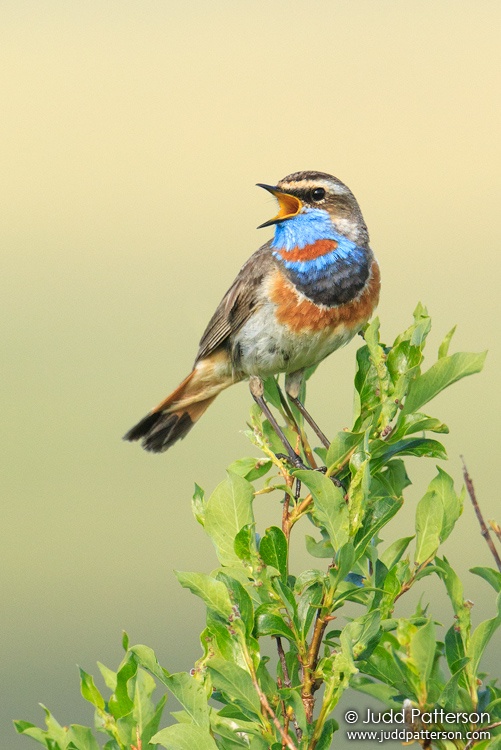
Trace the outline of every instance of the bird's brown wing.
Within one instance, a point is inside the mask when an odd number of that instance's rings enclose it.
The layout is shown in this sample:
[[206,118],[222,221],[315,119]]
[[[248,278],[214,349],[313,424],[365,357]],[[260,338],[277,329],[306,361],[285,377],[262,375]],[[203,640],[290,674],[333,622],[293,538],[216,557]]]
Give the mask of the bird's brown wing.
[[262,303],[260,288],[265,278],[276,264],[270,248],[271,243],[267,243],[253,254],[240,270],[232,285],[224,296],[209,323],[200,341],[196,362],[212,353],[243,325]]

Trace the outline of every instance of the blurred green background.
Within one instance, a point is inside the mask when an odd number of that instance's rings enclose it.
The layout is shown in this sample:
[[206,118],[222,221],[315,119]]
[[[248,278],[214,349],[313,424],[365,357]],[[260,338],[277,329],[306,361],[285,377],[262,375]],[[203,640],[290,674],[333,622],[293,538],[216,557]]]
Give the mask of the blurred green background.
[[[224,392],[189,436],[166,455],[154,456],[121,441],[121,435],[189,372],[205,324],[242,263],[272,232],[254,228],[275,213],[274,199],[253,186],[258,181],[273,183],[293,170],[312,169],[334,173],[353,189],[362,207],[384,278],[379,313],[387,342],[408,324],[416,301],[423,300],[434,318],[430,355],[452,324],[459,323],[452,349],[490,350],[485,373],[457,384],[428,409],[450,425],[448,471],[461,482],[460,452],[465,454],[486,518],[500,517],[498,478],[499,443],[500,193],[500,4],[495,1],[378,0],[255,1],[93,0],[1,0],[2,114],[0,121],[1,196],[2,458],[2,748],[30,746],[12,732],[11,718],[41,721],[40,700],[63,722],[90,723],[92,714],[79,695],[76,663],[94,673],[96,659],[115,667],[121,657],[120,630],[127,629],[132,641],[152,645],[169,671],[189,669],[199,654],[198,635],[203,625],[203,606],[177,584],[171,570],[211,570],[217,559],[189,509],[194,480],[210,492],[233,459],[254,452],[242,434],[251,400],[244,384]],[[321,365],[310,386],[309,403],[328,435],[350,423],[355,350],[356,342]],[[493,615],[493,597],[487,584],[467,572],[472,565],[493,565],[469,505],[444,550],[463,575],[477,621]],[[413,528],[415,503],[434,473],[433,462],[409,463],[414,486],[408,491],[406,528],[393,528],[401,536]],[[441,586],[428,577],[420,587],[438,619],[449,623],[452,615]],[[266,495],[256,505],[262,529],[276,519],[278,510]],[[499,642],[491,647],[490,671],[499,673]],[[402,599],[400,615],[412,606]]]

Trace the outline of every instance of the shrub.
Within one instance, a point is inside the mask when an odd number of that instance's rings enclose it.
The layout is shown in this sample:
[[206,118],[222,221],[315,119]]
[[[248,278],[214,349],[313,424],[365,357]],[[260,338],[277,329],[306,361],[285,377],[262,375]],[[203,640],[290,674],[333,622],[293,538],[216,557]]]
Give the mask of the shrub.
[[[501,747],[495,726],[501,723],[501,691],[479,671],[482,654],[501,620],[500,598],[495,616],[471,630],[470,607],[457,574],[440,552],[440,545],[450,536],[462,511],[465,492],[439,467],[415,510],[415,533],[385,546],[379,534],[403,508],[403,492],[410,483],[403,457],[446,459],[445,447],[428,433],[446,434],[446,424],[420,411],[438,393],[461,378],[481,370],[485,354],[448,353],[453,330],[443,339],[436,362],[422,373],[423,351],[431,323],[425,307],[417,306],[412,324],[389,348],[380,343],[377,318],[364,331],[365,344],[358,350],[353,429],[337,433],[329,447],[315,449],[326,469],[315,471],[313,455],[305,440],[302,460],[312,468],[296,469],[277,455],[283,447],[256,405],[252,409],[248,435],[263,457],[233,461],[225,478],[207,500],[198,486],[193,499],[194,515],[214,544],[219,566],[210,574],[177,572],[178,581],[205,602],[208,617],[201,638],[203,653],[191,672],[172,674],[160,666],[153,651],[145,645],[130,646],[124,636],[125,657],[116,672],[98,664],[109,694],[105,698],[90,675],[81,670],[81,695],[95,707],[95,729],[109,736],[107,750],[144,749],[149,743],[174,750],[300,749],[327,750],[338,727],[334,711],[345,690],[360,690],[385,705],[398,729],[427,748]],[[437,639],[437,622],[421,604],[409,618],[395,614],[395,603],[430,574],[441,579],[455,613],[442,642]],[[46,708],[46,730],[18,720],[16,730],[52,750],[97,750],[99,744],[90,728],[79,726],[61,727]],[[300,448],[303,429],[299,413],[285,402],[275,378],[265,382],[266,400],[280,411],[289,441]],[[296,523],[305,516],[312,523],[314,534],[306,536],[306,547],[317,566],[299,573],[289,571],[289,549],[303,542]],[[277,524],[257,534],[252,504],[270,492],[276,496]],[[159,729],[167,694],[155,704],[151,697],[157,682],[174,695],[183,709],[172,713],[175,723]],[[501,572],[477,567],[472,570],[500,593]],[[261,654],[262,639],[271,639],[277,651],[276,662]],[[490,738],[469,737],[466,732],[488,731]],[[454,741],[438,734],[459,731]],[[353,618],[341,612],[349,601]]]

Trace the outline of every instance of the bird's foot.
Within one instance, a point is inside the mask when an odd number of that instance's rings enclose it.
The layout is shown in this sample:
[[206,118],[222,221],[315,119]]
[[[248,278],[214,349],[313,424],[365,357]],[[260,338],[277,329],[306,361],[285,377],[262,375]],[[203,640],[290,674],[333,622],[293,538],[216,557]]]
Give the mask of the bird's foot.
[[294,453],[294,457],[291,455],[280,453],[275,454],[278,459],[288,461],[294,468],[298,469],[307,470],[311,470],[311,467],[306,466],[300,457],[300,456]]

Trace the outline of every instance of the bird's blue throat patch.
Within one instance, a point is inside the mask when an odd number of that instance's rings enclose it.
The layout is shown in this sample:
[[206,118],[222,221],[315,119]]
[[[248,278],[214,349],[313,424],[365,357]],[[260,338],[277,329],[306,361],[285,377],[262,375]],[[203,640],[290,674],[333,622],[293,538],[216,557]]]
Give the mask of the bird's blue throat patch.
[[[307,209],[301,213],[276,225],[274,240],[271,245],[273,254],[285,270],[289,279],[301,293],[318,304],[333,306],[348,302],[356,296],[364,287],[369,275],[370,265],[370,251],[337,232],[327,212],[319,209]],[[338,244],[335,248],[310,259],[287,259],[287,253],[294,255],[294,251],[306,249],[321,240],[331,240]]]
[[287,219],[277,224],[275,228],[275,236],[272,244],[272,248],[290,250],[295,248],[302,249],[307,245],[312,244],[318,240],[323,239],[337,239],[335,231],[329,215],[326,211],[319,209],[307,209],[291,219]]

